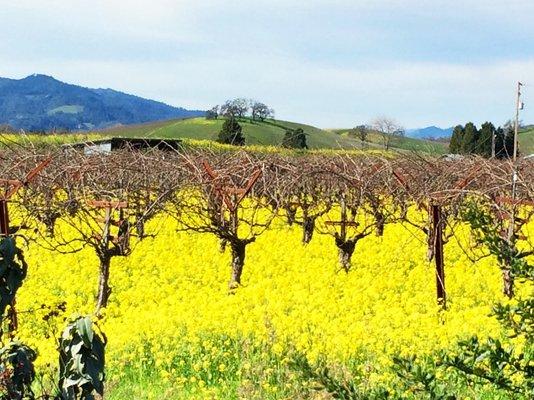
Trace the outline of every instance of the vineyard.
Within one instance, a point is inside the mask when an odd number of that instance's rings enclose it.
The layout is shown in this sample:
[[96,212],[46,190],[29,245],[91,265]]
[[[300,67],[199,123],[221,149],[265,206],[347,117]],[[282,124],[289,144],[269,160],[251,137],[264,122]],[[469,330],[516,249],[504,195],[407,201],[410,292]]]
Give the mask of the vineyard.
[[165,142],[148,149],[125,148],[108,152],[88,152],[74,145],[34,147],[11,143],[0,149],[0,226],[2,342],[2,398],[99,398],[106,391],[106,398],[368,399],[532,398],[534,394],[534,285],[534,160],[504,161],[469,157],[458,159],[372,153],[271,153],[203,148],[176,148]]

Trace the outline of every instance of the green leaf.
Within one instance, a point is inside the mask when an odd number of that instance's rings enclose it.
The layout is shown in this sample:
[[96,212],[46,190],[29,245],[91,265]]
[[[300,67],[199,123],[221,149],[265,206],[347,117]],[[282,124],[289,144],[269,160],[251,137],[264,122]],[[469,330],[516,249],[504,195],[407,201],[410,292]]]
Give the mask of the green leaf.
[[93,338],[92,322],[90,318],[89,317],[85,317],[79,319],[76,324],[77,325],[77,329],[86,347],[90,349],[92,344]]

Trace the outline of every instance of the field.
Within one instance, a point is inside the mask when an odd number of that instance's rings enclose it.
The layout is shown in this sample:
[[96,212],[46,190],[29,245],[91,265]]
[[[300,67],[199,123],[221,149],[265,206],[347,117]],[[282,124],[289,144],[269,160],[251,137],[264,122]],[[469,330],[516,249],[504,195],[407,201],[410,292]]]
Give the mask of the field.
[[[109,399],[187,399],[230,398],[253,399],[320,398],[321,391],[313,391],[300,371],[288,365],[293,351],[303,352],[313,360],[326,357],[333,366],[370,384],[396,385],[390,368],[393,354],[429,354],[438,349],[452,346],[456,340],[473,334],[501,336],[497,321],[488,315],[492,304],[500,299],[500,273],[493,258],[473,265],[454,242],[447,246],[447,277],[450,306],[447,312],[440,311],[435,302],[435,281],[433,266],[425,260],[424,237],[399,225],[388,226],[382,238],[371,236],[360,243],[354,256],[352,272],[339,272],[335,245],[329,236],[316,236],[307,247],[300,243],[301,230],[279,221],[249,249],[244,275],[244,285],[232,295],[227,294],[228,254],[219,253],[217,241],[210,235],[177,234],[174,221],[159,219],[151,223],[158,236],[138,242],[131,257],[113,259],[111,279],[113,294],[101,325],[109,340],[107,353]],[[26,252],[31,269],[18,297],[18,310],[37,310],[20,314],[21,338],[39,351],[38,371],[56,363],[56,340],[50,332],[58,333],[64,324],[63,317],[92,312],[97,279],[98,261],[91,250],[72,255],[61,255],[33,246]],[[66,302],[66,312],[43,321],[48,311],[40,305]]]
[[513,199],[507,196],[513,165],[508,161],[468,157],[452,162],[447,159],[404,155],[393,157],[370,151],[292,153],[232,151],[207,146],[188,147],[175,151],[121,149],[107,153],[89,153],[73,148],[11,146],[3,150],[0,164],[9,203],[2,203],[0,250],[0,301],[4,336],[17,341],[6,343],[0,355],[6,378],[0,393],[9,392],[21,369],[38,371],[32,390],[43,394],[81,390],[102,394],[111,399],[286,399],[405,400],[461,398],[530,400],[532,389],[532,262],[534,258],[531,160],[520,159]]

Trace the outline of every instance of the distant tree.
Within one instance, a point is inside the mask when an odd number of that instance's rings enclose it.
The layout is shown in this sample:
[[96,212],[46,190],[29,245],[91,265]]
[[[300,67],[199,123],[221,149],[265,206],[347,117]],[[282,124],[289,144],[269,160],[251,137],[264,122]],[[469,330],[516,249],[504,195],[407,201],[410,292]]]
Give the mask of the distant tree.
[[206,111],[205,118],[208,120],[215,120],[218,118],[219,114],[219,106],[217,105],[213,107],[210,110]]
[[265,104],[257,101],[253,101],[251,107],[252,119],[254,120],[258,120],[263,121],[268,118],[273,118],[274,116],[274,110],[270,108]]
[[368,136],[369,132],[369,127],[366,125],[359,125],[355,127],[349,132],[350,135],[355,137],[359,139],[361,143],[362,148],[363,148]]
[[282,143],[282,147],[287,148],[304,149],[308,148],[306,141],[306,135],[301,127],[294,130],[290,129],[286,130]]
[[232,100],[228,100],[221,106],[220,110],[220,114],[228,118],[234,117],[235,118],[244,118],[247,114],[250,107],[250,101],[244,98],[237,98]]
[[465,125],[463,138],[461,148],[461,152],[464,154],[472,154],[476,152],[477,144],[479,133],[475,125],[471,121]]
[[390,144],[392,139],[396,137],[403,137],[405,132],[403,128],[392,119],[387,117],[380,117],[375,119],[372,125],[379,133],[382,137],[382,139],[385,150],[389,150]]
[[226,118],[234,118],[237,116],[237,112],[231,100],[228,100],[220,106],[220,115]]
[[509,158],[513,157],[514,145],[514,134],[515,130],[513,125],[511,122],[507,122],[502,128],[497,129],[496,136],[495,152],[497,158]]
[[450,153],[457,154],[462,153],[462,147],[464,132],[464,127],[461,125],[457,125],[454,129],[450,140],[449,147],[449,151]]
[[475,153],[482,156],[487,158],[491,157],[492,153],[492,149],[493,139],[496,132],[494,125],[490,122],[485,122],[481,127],[477,139],[475,146]]
[[241,146],[245,145],[245,138],[242,133],[242,128],[241,126],[234,117],[229,117],[224,123],[220,132],[219,132],[217,141],[220,143]]

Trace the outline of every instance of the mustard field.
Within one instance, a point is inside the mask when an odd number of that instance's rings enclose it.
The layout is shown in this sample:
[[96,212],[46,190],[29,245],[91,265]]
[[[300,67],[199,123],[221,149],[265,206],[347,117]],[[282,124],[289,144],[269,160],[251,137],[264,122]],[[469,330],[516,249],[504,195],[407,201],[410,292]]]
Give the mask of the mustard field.
[[[352,260],[352,270],[348,273],[339,270],[337,249],[331,236],[316,234],[310,244],[302,246],[300,226],[289,227],[284,221],[276,221],[268,231],[248,246],[242,286],[229,294],[230,254],[220,252],[218,240],[210,234],[177,233],[175,221],[161,217],[149,223],[157,235],[138,242],[130,256],[113,258],[111,272],[111,301],[98,325],[108,338],[106,350],[107,391],[110,399],[145,398],[247,398],[325,398],[291,367],[292,354],[304,355],[312,363],[321,359],[342,375],[359,375],[363,384],[389,386],[395,381],[391,368],[393,355],[428,354],[453,346],[457,340],[476,334],[480,337],[502,335],[500,325],[490,314],[494,302],[502,301],[500,271],[494,258],[486,258],[473,264],[453,239],[445,247],[448,310],[442,312],[436,303],[434,265],[426,260],[426,245],[423,234],[397,224],[387,225],[383,237],[370,236],[359,242]],[[28,276],[17,295],[20,339],[38,351],[37,370],[44,375],[57,364],[57,338],[69,317],[93,313],[98,279],[98,259],[90,247],[76,254],[60,254],[32,244],[24,251],[29,267]]]

